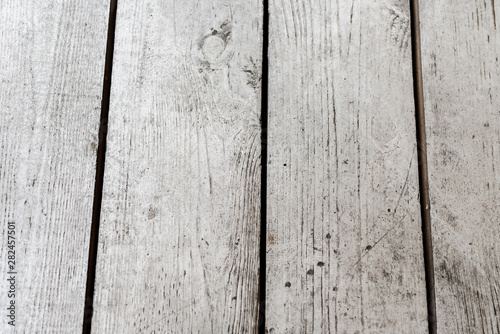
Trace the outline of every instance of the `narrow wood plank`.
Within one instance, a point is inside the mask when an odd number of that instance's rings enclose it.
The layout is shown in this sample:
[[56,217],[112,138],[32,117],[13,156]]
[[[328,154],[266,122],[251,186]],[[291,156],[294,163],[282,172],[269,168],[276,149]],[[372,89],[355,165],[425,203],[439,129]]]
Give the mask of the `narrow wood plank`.
[[500,13],[499,4],[493,1],[445,0],[421,1],[420,6],[423,80],[429,167],[429,178],[437,302],[437,328],[439,333],[500,333],[500,246],[498,242],[500,234],[499,218],[500,214],[500,84],[499,76],[500,35],[496,13]]
[[266,315],[266,326],[269,333],[423,333],[427,332],[425,284],[419,207],[414,107],[412,86],[411,45],[408,2],[392,0],[376,1],[308,1],[270,0],[269,147],[268,188],[268,265]]
[[256,331],[258,308],[258,276],[259,262],[261,146],[260,115],[262,32],[262,9],[260,1],[200,1],[120,0],[118,6],[109,126],[94,308],[92,330],[96,333],[247,333]]
[[[76,0],[60,1],[47,1],[5,0],[0,7],[0,75],[2,86],[0,93],[0,203],[2,243],[0,250],[0,270],[3,276],[0,281],[2,318],[0,333],[79,333],[82,329],[89,241],[92,213],[96,156],[106,44],[106,34],[109,8],[107,0],[94,3]],[[7,240],[7,222],[15,222],[15,299],[7,297],[9,272]],[[15,327],[9,325],[6,310],[11,300],[15,300],[16,314]]]

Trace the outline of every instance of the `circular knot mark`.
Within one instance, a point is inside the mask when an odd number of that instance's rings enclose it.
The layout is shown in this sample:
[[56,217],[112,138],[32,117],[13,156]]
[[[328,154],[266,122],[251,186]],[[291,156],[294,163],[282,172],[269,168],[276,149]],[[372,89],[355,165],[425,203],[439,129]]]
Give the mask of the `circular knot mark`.
[[205,39],[203,43],[202,49],[205,56],[209,61],[215,61],[223,52],[226,46],[226,44],[223,39],[215,35],[211,35],[206,38]]

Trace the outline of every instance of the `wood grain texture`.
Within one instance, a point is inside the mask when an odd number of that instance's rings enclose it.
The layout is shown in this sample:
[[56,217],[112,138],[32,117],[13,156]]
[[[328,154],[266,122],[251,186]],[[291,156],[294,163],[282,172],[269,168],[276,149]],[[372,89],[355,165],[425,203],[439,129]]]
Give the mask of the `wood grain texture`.
[[266,327],[269,333],[423,333],[427,331],[425,285],[418,189],[414,106],[413,102],[409,10],[407,1],[310,1],[270,0],[270,9],[268,214]]
[[[106,43],[106,34],[109,8],[107,1],[92,3],[74,0],[64,1],[8,1],[2,1],[0,8],[0,75],[2,88],[0,93],[0,205],[2,240],[0,270],[3,276],[0,281],[2,318],[0,333],[81,333],[82,325],[94,186],[96,155]],[[14,221],[16,225],[16,302],[17,316],[15,329],[7,324],[6,309],[10,300],[7,296],[7,221]]]
[[119,0],[118,6],[108,138],[92,329],[94,333],[251,333],[257,329],[260,214],[261,139],[260,118],[262,32],[262,9],[260,1],[200,1]]
[[500,333],[500,247],[498,242],[500,234],[499,218],[500,214],[500,82],[499,77],[500,35],[496,13],[500,13],[500,7],[493,1],[467,1],[436,0],[420,2],[423,80],[428,150],[429,178],[437,302],[437,321],[439,333]]

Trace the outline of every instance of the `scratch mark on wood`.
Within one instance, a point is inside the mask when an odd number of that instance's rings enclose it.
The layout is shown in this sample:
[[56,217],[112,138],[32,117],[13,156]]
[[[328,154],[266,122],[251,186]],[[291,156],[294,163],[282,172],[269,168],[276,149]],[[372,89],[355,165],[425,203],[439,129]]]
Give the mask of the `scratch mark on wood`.
[[492,10],[494,25],[496,31],[496,19],[495,8],[495,4],[494,0],[491,0]]
[[401,224],[401,222],[407,217],[404,217],[392,227],[381,237],[372,245],[370,245],[366,246],[365,250],[366,250],[358,260],[352,265],[351,265],[347,271],[348,274],[355,266],[359,264],[362,259],[363,258],[381,241],[391,232],[399,225]]

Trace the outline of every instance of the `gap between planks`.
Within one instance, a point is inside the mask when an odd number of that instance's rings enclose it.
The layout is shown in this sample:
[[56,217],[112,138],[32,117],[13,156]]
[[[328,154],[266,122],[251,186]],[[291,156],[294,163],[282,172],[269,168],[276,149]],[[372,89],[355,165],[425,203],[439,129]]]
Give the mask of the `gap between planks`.
[[110,7],[107,40],[105,66],[103,82],[103,86],[99,132],[98,136],[99,138],[97,154],[96,171],[94,191],[94,198],[92,216],[91,234],[90,238],[86,288],[83,324],[83,334],[91,334],[91,327],[93,311],[93,300],[95,281],[96,262],[97,258],[100,216],[102,199],[105,161],[107,130],[110,100],[110,95],[112,75],[115,29],[116,24],[117,0],[110,0]]
[[269,0],[263,0],[263,35],[262,74],[261,85],[262,89],[261,98],[261,152],[261,208],[260,217],[261,221],[260,244],[260,258],[259,281],[259,303],[258,326],[258,334],[265,334],[265,330],[266,326],[265,321],[266,289],[266,269],[267,221],[267,162],[268,122],[268,78],[269,74],[268,67],[269,29]]
[[426,142],[425,123],[425,116],[423,94],[422,65],[421,56],[420,28],[418,0],[410,0],[411,29],[413,81],[415,108],[416,130],[418,158],[419,188],[420,196],[422,227],[422,233],[426,286],[429,333],[434,334],[437,332],[436,309],[435,284],[434,275],[434,265],[431,228],[429,185]]

